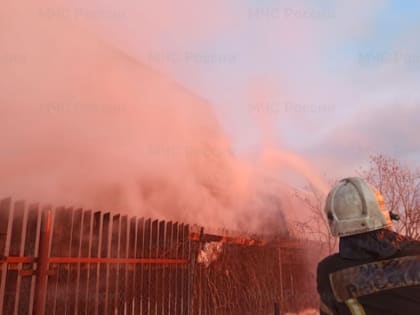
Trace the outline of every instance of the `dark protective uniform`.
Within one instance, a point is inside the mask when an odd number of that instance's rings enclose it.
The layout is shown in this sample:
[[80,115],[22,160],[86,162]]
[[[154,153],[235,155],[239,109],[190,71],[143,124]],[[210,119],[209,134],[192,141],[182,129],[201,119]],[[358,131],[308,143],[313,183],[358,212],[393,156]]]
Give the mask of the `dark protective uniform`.
[[321,302],[321,315],[420,315],[420,242],[409,239],[387,229],[381,230],[340,238],[339,253],[329,256],[319,263],[317,273],[317,287]]

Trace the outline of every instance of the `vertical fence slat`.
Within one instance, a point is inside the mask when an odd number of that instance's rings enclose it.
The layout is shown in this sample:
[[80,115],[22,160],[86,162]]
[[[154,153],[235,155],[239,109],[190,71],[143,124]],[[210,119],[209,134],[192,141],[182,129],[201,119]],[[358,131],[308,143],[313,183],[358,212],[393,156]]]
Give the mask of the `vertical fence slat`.
[[[47,303],[46,308],[53,314],[63,314],[65,311],[66,288],[68,271],[68,266],[64,266],[63,264],[51,264],[50,266],[53,273],[48,279]],[[54,218],[53,234],[51,246],[51,257],[65,257],[69,255],[70,245],[70,239],[69,226],[71,230],[72,214],[71,209],[66,209],[63,207],[59,207],[56,211]]]
[[[135,301],[134,310],[134,314],[146,314],[146,312],[143,308],[144,290],[143,292],[144,286],[143,280],[144,278],[143,270],[144,272],[144,266],[141,264],[137,264],[135,268],[136,268],[134,286]],[[144,249],[144,227],[145,225],[144,218],[140,218],[138,221],[137,228],[136,252],[136,258],[144,257],[145,254]]]
[[[24,240],[24,232],[26,232],[26,226],[24,226],[25,212],[25,204],[23,201],[15,202],[14,207],[12,223],[11,240],[10,245],[9,256],[19,257],[23,255],[23,248],[22,243]],[[19,295],[21,279],[19,272],[22,268],[22,263],[10,265],[9,263],[9,268],[13,267],[7,271],[5,298],[5,307],[4,309],[6,313],[10,312],[10,314],[16,314],[17,312],[19,300]],[[10,307],[6,307],[7,304]]]
[[[61,252],[61,245],[63,234],[60,230],[60,225],[56,223],[57,221],[66,220],[64,207],[60,207],[55,210],[53,214],[52,229],[52,234],[51,239],[52,239],[50,247],[50,256],[59,256]],[[48,276],[47,281],[47,287],[45,309],[48,309],[51,314],[54,315],[55,313],[56,301],[56,297],[58,278],[58,264],[49,264],[51,275]],[[44,217],[41,210],[41,227],[44,223]],[[38,291],[36,287],[38,281],[35,281],[35,288],[36,292]],[[40,266],[37,262],[37,270],[39,270]],[[41,243],[38,249],[40,251]]]
[[[62,240],[64,236],[60,228],[61,225],[56,222],[61,222],[67,220],[66,215],[64,207],[56,208],[53,221],[52,242],[51,244],[50,255],[54,257],[57,257],[61,255],[62,248],[61,247]],[[50,269],[52,273],[48,278],[47,289],[47,294],[46,309],[50,310],[51,314],[55,315],[56,297],[58,278],[58,274],[59,270],[58,268],[58,264],[50,264]]]
[[[67,265],[68,269],[67,281],[66,286],[66,314],[74,314],[75,310],[76,290],[78,283],[78,264],[73,263]],[[80,244],[80,234],[82,215],[82,209],[73,210],[72,226],[70,233],[70,245],[68,257],[72,257],[77,258],[78,256]]]
[[[108,290],[109,264],[100,264],[99,269],[99,276],[98,280],[99,284],[99,294],[97,302],[98,304],[98,314],[107,314],[108,300]],[[102,229],[101,236],[101,256],[99,257],[105,258],[109,258],[110,238],[110,213],[106,213],[103,217]]]
[[[185,265],[182,269],[183,279],[183,287],[182,291],[183,297],[183,301],[182,314],[184,314],[188,315],[191,303],[189,293],[189,265]],[[189,232],[189,225],[185,225],[183,231],[182,230],[183,235],[182,250],[182,258],[186,260],[190,260],[189,253],[190,249]]]
[[38,247],[37,264],[34,295],[34,307],[33,315],[42,315],[45,313],[46,305],[46,297],[48,290],[48,272],[49,264],[48,259],[50,254],[51,244],[51,237],[53,222],[53,216],[54,216],[49,207],[44,207],[41,211],[41,222],[40,227],[38,231],[39,238],[37,238],[38,242]]
[[11,239],[10,243],[9,256],[17,257],[21,255],[21,242],[23,235],[22,236],[23,228],[23,223],[25,207],[25,203],[23,201],[19,201],[14,203],[14,207],[12,221]]
[[[163,313],[164,296],[166,291],[163,281],[165,273],[166,265],[163,264],[158,266],[157,277],[156,281],[157,313],[158,315],[162,315]],[[165,258],[165,234],[166,222],[162,220],[159,224],[157,254],[157,258]]]
[[[11,218],[11,200],[9,197],[8,199],[4,199],[0,201],[0,258],[8,256],[8,243],[10,242]],[[7,264],[3,262],[0,266],[1,267],[0,272],[0,311],[3,315],[4,311],[4,295],[6,283],[6,272]]]
[[9,218],[11,210],[11,198],[6,198],[8,199],[4,199],[0,200],[0,255],[2,256],[6,256],[6,252],[5,251],[9,225]]
[[[177,265],[177,274],[176,272],[177,280],[177,287],[176,291],[177,293],[177,297],[176,314],[178,315],[182,315],[183,297],[183,284],[184,286],[183,279],[183,266]],[[184,224],[182,223],[178,225],[178,237],[176,247],[176,254],[178,259],[182,259],[183,258],[182,254],[183,238],[183,234]]]
[[[14,314],[17,291],[19,288],[19,264],[9,264],[6,273],[6,281],[4,294],[3,311],[4,314]],[[10,243],[9,256],[13,256],[15,257],[20,256],[21,242],[22,236],[24,209],[24,202],[15,202],[14,206],[14,210],[12,212],[12,218],[10,234]]]
[[[128,265],[126,277],[127,277],[126,285],[127,289],[126,293],[127,297],[127,314],[134,314],[135,310],[134,308],[135,290],[135,274],[136,266],[137,265],[133,264]],[[128,246],[128,258],[132,259],[136,257],[136,248],[137,250],[136,241],[136,233],[137,229],[136,222],[136,216],[130,219],[129,225]]]
[[[156,298],[156,292],[157,270],[157,264],[150,264],[149,286],[150,306],[150,314],[155,315],[157,307],[156,306],[157,299]],[[152,223],[151,240],[151,249],[150,258],[158,258],[158,220],[154,220]]]
[[[142,295],[142,314],[151,314],[150,309],[150,271],[151,267],[149,263],[143,266],[143,273],[142,282],[143,286]],[[151,220],[149,219],[145,221],[144,230],[144,258],[151,258]]]
[[[24,244],[23,256],[30,257],[35,257],[38,253],[36,252],[38,239],[38,224],[40,224],[40,213],[38,205],[30,205],[28,210],[26,224],[26,231],[25,235]],[[31,314],[32,310],[35,280],[35,275],[29,275],[22,277],[20,291],[19,296],[20,296],[18,305],[19,305],[17,314]],[[21,266],[23,271],[35,271],[35,267],[34,263],[25,263]]]
[[[89,266],[89,277],[88,281],[87,304],[87,314],[98,314],[98,304],[99,286],[98,282],[99,268],[99,264],[95,263],[91,263]],[[95,212],[93,215],[92,226],[92,230],[89,242],[89,257],[96,258],[100,256],[101,244],[100,245],[101,233],[101,217],[102,219],[101,212]]]
[[[58,269],[58,281],[56,294],[56,314],[58,315],[65,314],[68,308],[69,289],[70,283],[70,268],[71,268],[69,264],[59,264]],[[62,247],[60,254],[60,257],[70,257],[71,253],[71,244],[73,227],[74,221],[74,210],[71,208],[65,208],[65,220],[61,221],[56,221],[57,227],[62,235],[62,243],[58,245]],[[57,240],[53,239],[52,241],[54,242]]]
[[[177,270],[176,274],[177,280],[176,279],[177,285],[177,290],[176,288],[177,295],[176,315],[182,315],[182,311],[183,295],[182,296],[183,288],[183,281],[182,272],[183,266],[181,266],[177,265]],[[182,258],[182,253],[183,233],[184,225],[182,222],[178,227],[178,235],[176,247],[176,252],[177,258]]]
[[194,314],[202,315],[202,300],[203,294],[202,296],[203,282],[203,271],[202,273],[203,268],[202,265],[198,265],[196,269],[198,274],[196,278],[196,288],[194,291],[195,295],[194,295],[196,303],[195,306],[194,310]]
[[[80,264],[79,273],[79,285],[76,291],[76,303],[77,307],[76,312],[78,314],[88,314],[87,309],[87,305],[89,273],[89,264]],[[80,250],[77,256],[85,258],[89,257],[90,242],[92,223],[92,211],[88,210],[83,212],[82,220],[81,233]]]
[[[15,217],[17,216],[21,217],[18,220],[22,223],[19,223],[20,231],[14,230],[18,233],[21,234],[19,242],[16,242],[16,246],[18,247],[17,256],[22,257],[24,256],[25,240],[26,236],[27,216],[27,212],[25,206],[25,201],[21,201],[16,203],[15,208]],[[17,315],[18,313],[20,303],[24,304],[28,302],[24,300],[26,298],[21,296],[22,291],[21,290],[22,278],[22,273],[20,272],[23,268],[23,263],[18,263],[18,269],[19,273],[17,281],[14,310],[14,314]]]
[[[128,268],[128,264],[122,263],[119,267],[118,282],[117,287],[118,297],[117,304],[118,314],[124,314],[127,303],[127,288],[126,273]],[[127,246],[128,244],[127,240],[128,226],[127,228],[128,223],[128,219],[126,215],[121,218],[120,236],[119,253],[119,258],[127,258]]]
[[[67,297],[68,297],[66,310],[68,314],[72,314],[77,313],[77,291],[80,290],[79,286],[80,264],[74,264],[69,264],[69,274],[67,286]],[[70,256],[75,258],[79,257],[80,253],[81,241],[81,236],[83,213],[83,209],[78,209],[74,211],[72,229],[71,235]]]
[[[108,311],[109,314],[114,314],[118,295],[117,289],[118,279],[118,272],[119,264],[110,264],[109,277],[109,288]],[[111,246],[110,250],[111,254],[110,258],[118,258],[119,251],[120,229],[120,215],[113,215],[112,221],[112,225]]]
[[[202,282],[202,264],[197,264],[195,257],[194,260],[194,272],[193,276],[195,281],[191,284],[193,288],[192,289],[192,295],[193,305],[192,314],[195,315],[201,315],[202,313],[201,307],[202,295],[202,287],[203,289]],[[194,241],[194,246],[197,250],[192,254],[194,255],[198,255],[198,253],[201,249],[201,241],[203,234],[203,229],[201,229],[199,239],[198,241]]]
[[[170,279],[171,285],[171,289],[170,310],[171,314],[176,314],[177,306],[177,296],[178,298],[177,289],[177,270],[178,266],[176,265],[171,265]],[[176,247],[178,246],[178,222],[177,222],[173,224],[172,229],[172,235],[171,252],[171,258],[176,259],[178,258],[177,253]]]
[[[170,314],[170,310],[169,306],[170,306],[171,283],[170,281],[171,265],[167,265],[164,270],[165,270],[163,277],[163,285],[164,289],[163,294],[163,314]],[[167,222],[166,226],[165,241],[165,247],[164,258],[166,258],[170,259],[171,257],[171,253],[170,251],[172,243],[172,222],[170,221],[171,222]]]

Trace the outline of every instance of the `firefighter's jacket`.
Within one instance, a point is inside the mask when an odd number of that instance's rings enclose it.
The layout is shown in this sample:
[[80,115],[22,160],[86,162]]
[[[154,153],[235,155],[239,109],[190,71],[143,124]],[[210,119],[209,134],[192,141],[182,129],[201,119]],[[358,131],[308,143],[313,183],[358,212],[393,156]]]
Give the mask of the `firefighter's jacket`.
[[376,231],[340,238],[339,253],[329,256],[319,263],[317,273],[317,287],[320,298],[320,315],[420,315],[420,242],[409,239],[389,230],[384,229]]

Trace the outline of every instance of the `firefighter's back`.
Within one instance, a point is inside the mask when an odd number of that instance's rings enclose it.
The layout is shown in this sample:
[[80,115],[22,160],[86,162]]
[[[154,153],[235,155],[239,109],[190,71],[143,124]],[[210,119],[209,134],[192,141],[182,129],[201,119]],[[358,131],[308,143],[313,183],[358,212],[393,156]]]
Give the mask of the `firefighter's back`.
[[[324,307],[323,314],[334,314],[399,315],[420,315],[420,242],[405,240],[400,240],[395,244],[398,248],[395,254],[389,257],[378,259],[371,257],[361,258],[360,252],[355,252],[351,258],[351,252],[343,254],[346,258],[339,254],[331,255],[319,263],[318,270],[318,288]],[[372,248],[373,253],[377,254],[380,248]]]

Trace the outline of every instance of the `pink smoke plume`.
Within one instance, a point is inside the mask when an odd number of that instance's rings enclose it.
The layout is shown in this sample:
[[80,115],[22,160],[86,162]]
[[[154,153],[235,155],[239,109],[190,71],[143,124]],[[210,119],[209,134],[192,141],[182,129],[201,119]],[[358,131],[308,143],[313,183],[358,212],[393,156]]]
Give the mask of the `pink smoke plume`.
[[268,155],[263,155],[252,162],[241,159],[232,153],[231,144],[219,124],[209,104],[164,75],[152,69],[89,32],[73,19],[57,18],[53,14],[66,12],[29,6],[24,9],[10,1],[0,15],[3,26],[0,32],[3,39],[2,62],[0,117],[0,176],[2,180],[0,195],[54,204],[114,211],[248,231],[255,231],[264,226],[267,232],[285,228],[285,208],[293,206],[287,185],[287,172],[281,172],[285,167],[316,179],[315,173],[302,158],[272,148]]

